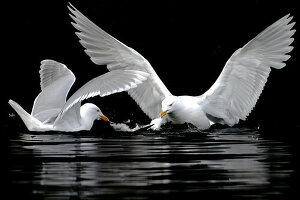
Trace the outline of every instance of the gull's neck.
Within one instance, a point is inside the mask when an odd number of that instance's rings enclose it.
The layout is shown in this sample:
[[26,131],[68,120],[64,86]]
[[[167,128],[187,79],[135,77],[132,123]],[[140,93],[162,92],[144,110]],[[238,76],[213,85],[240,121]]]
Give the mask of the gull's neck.
[[80,109],[80,113],[81,119],[80,117],[81,129],[84,130],[90,130],[92,127],[95,119],[90,115],[84,107],[81,107]]

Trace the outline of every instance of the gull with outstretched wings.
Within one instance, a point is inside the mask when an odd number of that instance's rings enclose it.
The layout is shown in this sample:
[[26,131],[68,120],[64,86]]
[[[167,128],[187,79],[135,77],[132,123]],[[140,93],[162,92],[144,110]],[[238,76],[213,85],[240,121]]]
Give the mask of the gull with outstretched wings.
[[41,91],[35,99],[31,114],[27,113],[21,106],[12,100],[9,100],[9,103],[21,118],[29,131],[65,131],[70,132],[84,130],[89,130],[92,128],[93,124],[96,119],[101,119],[109,122],[109,120],[101,111],[97,106],[91,103],[86,103],[81,106],[81,101],[98,95],[102,97],[119,92],[126,91],[137,86],[147,79],[149,74],[141,71],[126,69],[121,69],[106,73],[95,78],[89,81],[79,89],[66,101],[66,99],[70,89],[75,81],[75,77],[71,70],[67,68],[64,64],[51,60],[42,60],[40,68],[40,81]]
[[268,27],[245,45],[234,52],[226,64],[216,81],[209,90],[199,96],[178,96],[172,95],[158,76],[148,61],[136,51],[122,43],[107,33],[96,25],[70,4],[69,8],[71,18],[75,21],[71,24],[79,31],[75,33],[79,38],[82,45],[93,62],[98,65],[107,65],[108,71],[113,71],[121,69],[140,70],[150,74],[147,80],[135,88],[128,90],[129,95],[133,98],[143,111],[147,115],[156,123],[155,128],[168,121],[175,124],[190,123],[202,130],[207,129],[214,123],[226,124],[231,126],[246,118],[254,107],[263,89],[272,68],[279,69],[284,67],[285,63],[291,56],[287,54],[294,48],[291,45],[295,31],[292,29],[295,23],[291,23],[292,17],[286,15]]

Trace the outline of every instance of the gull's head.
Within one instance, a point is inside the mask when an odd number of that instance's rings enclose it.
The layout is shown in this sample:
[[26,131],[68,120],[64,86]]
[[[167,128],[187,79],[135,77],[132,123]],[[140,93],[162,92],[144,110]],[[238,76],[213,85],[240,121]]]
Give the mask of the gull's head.
[[93,120],[102,120],[108,122],[109,122],[109,120],[102,112],[97,106],[91,103],[88,103],[84,104],[81,108],[81,114],[82,114],[87,117],[92,119]]
[[175,96],[169,96],[165,98],[162,102],[162,109],[158,116],[159,117],[163,118],[165,115],[174,111],[174,108],[177,102],[177,97]]

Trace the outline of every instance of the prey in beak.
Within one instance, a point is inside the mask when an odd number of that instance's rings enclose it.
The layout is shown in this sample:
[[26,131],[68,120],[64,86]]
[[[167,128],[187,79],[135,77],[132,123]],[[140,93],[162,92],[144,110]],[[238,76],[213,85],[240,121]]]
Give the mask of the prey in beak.
[[168,110],[164,111],[162,109],[158,116],[159,117],[163,118],[166,114]]

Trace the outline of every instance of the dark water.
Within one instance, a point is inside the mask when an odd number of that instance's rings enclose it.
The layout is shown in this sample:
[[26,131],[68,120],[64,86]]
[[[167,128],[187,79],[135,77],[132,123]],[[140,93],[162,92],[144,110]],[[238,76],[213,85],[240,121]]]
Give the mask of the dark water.
[[295,199],[297,184],[296,175],[298,174],[296,162],[297,158],[296,143],[289,137],[274,137],[270,134],[265,134],[257,130],[238,128],[227,128],[223,129],[217,129],[204,133],[197,132],[191,129],[178,131],[130,133],[115,132],[100,134],[95,132],[69,133],[43,133],[35,134],[28,132],[20,132],[7,137],[7,145],[5,161],[6,191],[11,199],[104,199],[212,199],[216,198],[229,199]]

